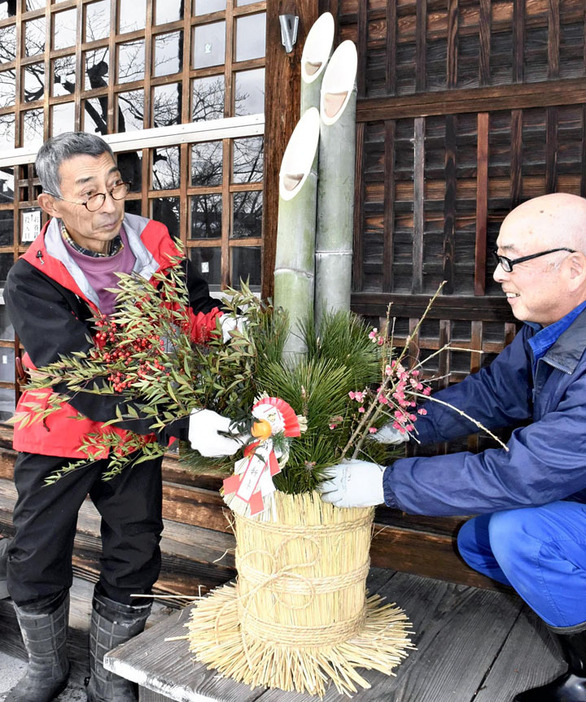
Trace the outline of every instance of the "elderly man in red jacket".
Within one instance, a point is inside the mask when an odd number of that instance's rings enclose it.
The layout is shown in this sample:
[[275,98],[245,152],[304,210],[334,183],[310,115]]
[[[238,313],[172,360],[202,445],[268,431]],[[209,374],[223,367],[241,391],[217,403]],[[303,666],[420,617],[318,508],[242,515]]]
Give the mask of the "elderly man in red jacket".
[[[128,414],[123,397],[67,392],[66,386],[46,390],[47,404],[55,391],[67,395],[59,410],[42,421],[15,427],[14,446],[19,452],[14,472],[18,498],[13,518],[16,534],[9,550],[8,585],[29,657],[27,675],[5,698],[10,702],[49,702],[66,687],[69,670],[66,648],[69,594],[72,578],[72,553],[78,511],[88,494],[101,515],[102,551],[99,582],[95,586],[90,634],[90,676],[87,692],[89,702],[134,702],[137,698],[133,685],[103,669],[103,653],[143,630],[152,605],[148,595],[159,574],[162,524],[162,483],[159,458],[128,468],[109,482],[101,479],[108,462],[106,448],[103,456],[46,487],[45,479],[73,460],[86,457],[81,448],[85,436],[102,432],[103,423]],[[38,368],[76,351],[87,351],[92,345],[94,313],[112,314],[116,303],[117,273],[134,273],[148,280],[171,265],[170,258],[179,253],[164,224],[124,212],[124,200],[131,185],[123,180],[110,147],[96,135],[69,132],[50,139],[40,149],[35,165],[43,188],[38,204],[52,217],[25,254],[10,270],[4,292],[8,313],[25,351],[24,365]],[[174,423],[156,439],[165,443],[171,435],[187,439],[206,456],[209,451],[231,454],[241,445],[234,439],[217,433],[226,429],[230,421],[205,410]],[[220,311],[207,285],[184,261],[192,315],[192,334],[199,340],[215,328]],[[138,413],[134,419],[115,422],[116,431],[151,435],[149,421]],[[34,412],[23,393],[17,410]]]

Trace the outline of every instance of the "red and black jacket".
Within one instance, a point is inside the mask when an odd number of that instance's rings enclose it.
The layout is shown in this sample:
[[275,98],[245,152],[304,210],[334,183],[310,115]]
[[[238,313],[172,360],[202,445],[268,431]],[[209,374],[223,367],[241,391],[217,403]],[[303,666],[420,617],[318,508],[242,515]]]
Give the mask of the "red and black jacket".
[[[7,311],[16,332],[25,349],[24,365],[33,368],[39,368],[75,351],[86,351],[95,332],[93,323],[99,300],[85,277],[68,253],[60,234],[58,221],[52,219],[9,272],[4,292]],[[84,439],[88,434],[104,431],[102,423],[115,418],[117,406],[125,416],[125,400],[121,397],[77,393],[43,421],[15,423],[14,448],[19,451],[68,458],[86,458],[81,448]],[[136,261],[134,270],[149,280],[155,272],[165,270],[179,253],[165,226],[158,222],[127,213],[124,220],[124,228]],[[216,326],[216,318],[219,313],[218,301],[209,295],[207,283],[193,271],[189,261],[185,261],[192,316],[192,337],[202,341]],[[17,414],[35,412],[28,405],[31,401],[46,406],[53,389],[24,391],[17,406]],[[145,435],[151,435],[147,419],[136,418],[107,427],[124,435],[128,430]],[[103,454],[95,458],[106,458],[108,448]]]

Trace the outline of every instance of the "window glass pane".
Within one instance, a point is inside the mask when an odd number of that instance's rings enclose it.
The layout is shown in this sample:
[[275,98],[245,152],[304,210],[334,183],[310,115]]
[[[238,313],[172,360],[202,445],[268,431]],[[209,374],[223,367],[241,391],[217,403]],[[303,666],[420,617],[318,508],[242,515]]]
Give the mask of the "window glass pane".
[[51,126],[51,135],[53,136],[68,131],[73,131],[75,126],[75,106],[73,102],[63,103],[64,104],[54,105],[51,109],[52,113]]
[[[14,199],[14,168],[0,168],[0,203],[12,203]],[[11,229],[9,245],[12,243],[13,229]],[[10,221],[12,224],[12,212],[10,212]],[[5,240],[1,239],[0,243]],[[5,214],[3,218],[7,218]],[[6,243],[2,243],[2,245],[6,245]]]
[[144,29],[146,24],[146,0],[119,0],[119,20],[118,25],[120,34],[137,30]]
[[153,121],[152,126],[157,127],[180,123],[181,105],[181,92],[179,83],[158,86],[153,89]]
[[[131,192],[141,192],[142,184],[142,152],[131,151],[118,153],[115,158],[123,180],[131,183]],[[132,201],[126,200],[125,211],[134,211],[128,209]],[[138,210],[137,214],[140,214],[140,201],[133,201],[138,203]]]
[[180,151],[179,147],[171,147],[165,148],[153,149],[152,162],[152,188],[158,190],[173,189],[179,187],[180,177]]
[[179,238],[180,205],[179,198],[160,198],[152,200],[151,204],[152,212],[152,219],[161,222],[166,225],[171,235],[175,238]]
[[82,129],[87,132],[94,133],[105,136],[108,132],[107,125],[108,99],[105,95],[104,97],[88,99],[82,101]]
[[141,217],[142,213],[141,200],[127,200],[125,206],[125,212],[132,214],[135,214]]
[[159,25],[170,22],[176,21],[183,18],[184,14],[184,4],[183,0],[157,0],[155,11],[155,24]]
[[145,74],[145,46],[144,39],[132,42],[118,45],[118,64],[117,68],[118,74],[117,78],[119,83],[131,82],[143,79]]
[[224,21],[196,26],[193,33],[193,68],[200,68],[218,65],[222,65],[225,60],[225,33],[226,23]]
[[75,56],[71,55],[52,60],[52,97],[73,94],[75,87],[76,80],[75,63]]
[[259,1],[257,0],[237,0],[236,5],[239,6],[243,6],[253,4],[253,3]]
[[3,148],[11,149],[15,147],[15,115],[13,114],[0,115],[0,147]]
[[208,195],[200,195],[191,197],[191,222],[190,239],[209,239],[220,238],[222,233],[222,198],[221,194],[210,194]]
[[76,45],[76,35],[77,13],[77,9],[72,9],[67,11],[61,12],[53,15],[53,30],[52,35],[53,49],[60,49]]
[[46,23],[44,17],[25,22],[25,56],[31,56],[43,53],[45,46],[45,31]]
[[244,281],[250,287],[251,291],[259,291],[261,283],[261,251],[260,247],[231,247],[231,285],[236,289],[240,289],[240,281]]
[[194,4],[193,15],[201,15],[213,12],[225,10],[226,8],[226,0],[194,0]]
[[108,48],[102,48],[86,52],[84,57],[85,69],[85,90],[90,90],[103,88],[107,87],[109,78],[109,65],[110,61]]
[[235,73],[235,105],[234,112],[235,116],[262,113],[264,112],[264,69],[256,69],[249,71],[243,71]]
[[110,0],[100,0],[100,1],[84,6],[85,16],[85,20],[84,24],[85,32],[85,41],[88,42],[108,37],[110,33]]
[[[16,28],[14,24],[0,28],[0,63],[14,61],[16,56]],[[0,3],[0,9],[2,6]]]
[[29,147],[40,146],[43,141],[43,126],[44,122],[42,109],[38,110],[30,110],[23,113],[23,131],[22,146]]
[[216,119],[224,117],[225,84],[223,75],[194,79],[192,86],[192,121],[202,121]]
[[231,238],[258,237],[260,238],[262,233],[262,191],[233,193],[233,208],[232,217],[233,221]]
[[202,247],[200,248],[192,248],[190,251],[190,258],[196,270],[207,282],[211,290],[219,290],[221,282],[221,249],[218,247]]
[[117,132],[125,132],[143,129],[144,119],[144,90],[137,90],[117,94]]
[[[0,213],[0,246],[10,246],[13,244],[14,234],[14,215],[12,211],[8,210],[2,210]],[[3,173],[0,173],[0,202],[13,202],[13,194],[12,190],[8,191],[5,180],[2,179]]]
[[264,57],[265,53],[266,21],[266,14],[247,15],[236,19],[236,61],[240,61]]
[[263,176],[263,145],[264,141],[262,136],[248,138],[234,139],[232,143],[233,147],[233,161],[232,182],[236,183],[255,182],[261,181]]
[[0,20],[3,20],[15,15],[16,13],[15,8],[9,6],[9,3],[0,3]]
[[183,32],[179,31],[171,33],[158,35],[155,39],[154,54],[154,64],[153,71],[155,76],[160,76],[172,74],[181,71],[182,67],[183,39]]
[[32,10],[44,8],[46,5],[46,0],[26,0],[25,7],[26,7],[26,11],[32,11]]
[[12,70],[8,71],[4,71],[0,72],[0,108],[8,107],[14,105],[15,101],[15,72]]
[[221,185],[222,181],[223,163],[223,145],[221,141],[195,143],[192,147],[191,176],[192,177],[191,184],[195,186],[206,186],[208,187]]
[[23,70],[23,100],[26,102],[30,102],[41,99],[44,93],[45,78],[44,69],[44,63],[37,63],[26,66]]

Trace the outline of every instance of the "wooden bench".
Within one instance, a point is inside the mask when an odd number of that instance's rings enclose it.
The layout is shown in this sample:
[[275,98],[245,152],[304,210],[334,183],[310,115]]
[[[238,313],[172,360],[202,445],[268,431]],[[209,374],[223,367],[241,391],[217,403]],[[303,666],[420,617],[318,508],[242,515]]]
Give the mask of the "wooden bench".
[[[405,610],[416,633],[413,638],[418,650],[412,652],[391,677],[372,671],[360,671],[373,687],[369,690],[360,689],[353,698],[361,702],[399,698],[404,702],[472,702],[507,702],[518,692],[550,680],[563,671],[564,665],[542,623],[514,595],[470,587],[412,575],[373,568],[368,579],[368,591],[378,593]],[[223,678],[194,661],[189,651],[187,639],[175,639],[186,636],[190,606],[158,622],[139,636],[109,653],[105,659],[105,667],[139,684],[139,702],[253,702],[316,702],[316,697],[261,688],[253,690],[232,680]],[[348,700],[331,687],[323,700]]]

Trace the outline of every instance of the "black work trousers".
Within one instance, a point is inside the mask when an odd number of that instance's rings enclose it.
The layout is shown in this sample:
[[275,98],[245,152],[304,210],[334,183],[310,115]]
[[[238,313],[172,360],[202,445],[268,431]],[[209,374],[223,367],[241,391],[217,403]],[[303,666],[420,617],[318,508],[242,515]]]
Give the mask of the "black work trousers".
[[88,494],[101,516],[102,552],[100,562],[99,590],[112,600],[126,604],[137,603],[131,594],[148,594],[159,575],[161,559],[159,544],[163,527],[161,458],[125,468],[117,477],[104,481],[103,474],[107,467],[107,460],[96,461],[65,475],[51,485],[44,484],[46,478],[73,460],[20,452],[15,463],[14,480],[19,495],[12,518],[16,531],[8,560],[8,590],[14,602],[20,606],[43,600],[71,587],[73,578],[72,555],[79,510]]

